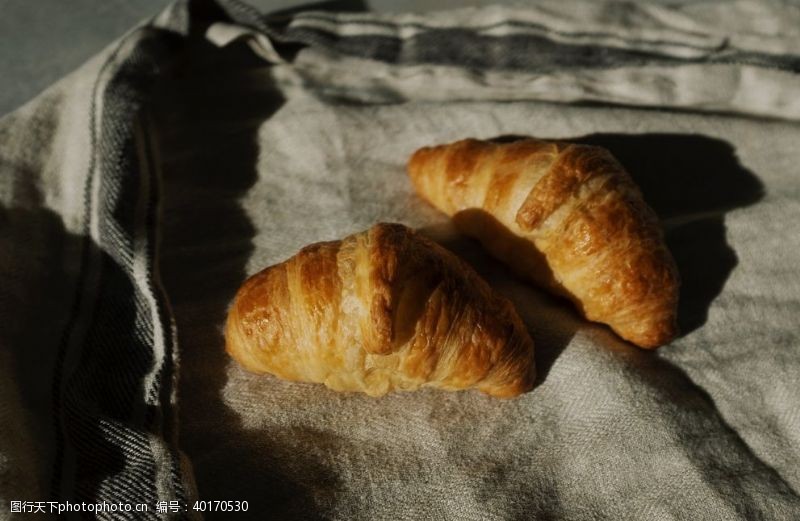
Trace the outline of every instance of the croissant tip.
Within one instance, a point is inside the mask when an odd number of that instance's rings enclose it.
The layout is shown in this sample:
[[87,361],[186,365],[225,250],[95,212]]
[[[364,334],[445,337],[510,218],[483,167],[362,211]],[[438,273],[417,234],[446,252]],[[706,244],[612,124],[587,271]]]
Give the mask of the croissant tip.
[[679,330],[676,324],[672,323],[667,326],[652,329],[643,334],[633,335],[621,335],[627,340],[644,349],[653,350],[668,344],[679,336]]
[[415,180],[419,174],[423,171],[426,161],[432,150],[430,147],[423,147],[412,153],[407,163],[407,173],[412,180]]

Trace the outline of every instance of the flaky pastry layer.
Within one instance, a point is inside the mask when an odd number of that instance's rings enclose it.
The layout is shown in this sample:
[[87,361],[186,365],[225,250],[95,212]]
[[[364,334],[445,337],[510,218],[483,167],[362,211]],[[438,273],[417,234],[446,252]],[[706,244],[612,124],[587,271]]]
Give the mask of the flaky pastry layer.
[[569,298],[587,319],[607,324],[622,337],[642,347],[654,348],[672,340],[677,334],[678,273],[673,259],[665,244],[657,218],[644,201],[639,189],[629,175],[607,150],[600,147],[529,138],[507,143],[468,139],[445,145],[422,148],[414,153],[408,164],[408,173],[417,192],[437,208],[451,216],[462,233],[476,237],[495,256],[512,267],[516,273],[557,294]]
[[424,386],[453,390],[475,388],[494,397],[512,397],[531,389],[535,374],[532,339],[510,302],[493,291],[468,265],[440,246],[399,224],[377,224],[368,230],[336,241],[311,244],[286,261],[266,269],[247,280],[241,287],[230,310],[225,331],[227,352],[245,368],[258,373],[268,373],[290,380],[322,383],[336,391],[360,391],[377,397],[393,390],[414,390]]

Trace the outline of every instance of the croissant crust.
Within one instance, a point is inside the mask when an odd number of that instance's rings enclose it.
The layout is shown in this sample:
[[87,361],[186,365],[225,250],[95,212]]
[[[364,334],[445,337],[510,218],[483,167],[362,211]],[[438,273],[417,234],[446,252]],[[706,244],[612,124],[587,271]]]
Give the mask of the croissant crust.
[[376,396],[395,390],[412,390],[427,386],[450,390],[474,388],[497,397],[511,397],[531,389],[534,378],[533,343],[511,303],[497,294],[467,265],[446,250],[402,225],[379,223],[368,230],[337,241],[312,244],[288,260],[264,270],[244,282],[230,310],[225,331],[227,352],[246,369],[292,380],[322,383],[338,391],[360,391]]
[[414,153],[408,164],[409,175],[417,192],[440,210],[453,217],[460,230],[479,239],[492,254],[507,263],[520,275],[557,294],[569,298],[586,318],[607,324],[622,337],[642,347],[654,348],[675,338],[679,279],[673,258],[667,248],[655,214],[646,204],[634,181],[608,151],[600,147],[529,138],[509,143],[500,143],[468,139],[445,145],[422,148]]

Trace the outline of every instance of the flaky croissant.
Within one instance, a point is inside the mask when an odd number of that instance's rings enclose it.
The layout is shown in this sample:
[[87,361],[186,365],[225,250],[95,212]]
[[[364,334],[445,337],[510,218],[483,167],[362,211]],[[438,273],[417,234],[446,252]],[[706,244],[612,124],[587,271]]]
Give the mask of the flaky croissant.
[[245,368],[254,372],[273,374],[288,380],[318,382],[338,391],[361,391],[377,397],[393,390],[413,390],[425,386],[454,390],[473,388],[497,397],[511,397],[531,389],[534,379],[533,343],[510,301],[498,295],[467,265],[445,249],[400,224],[378,224],[366,231],[336,241],[311,244],[283,263],[267,268],[249,279],[241,287],[230,310],[225,331],[227,352]]
[[677,333],[676,321],[679,281],[674,261],[666,246],[655,214],[645,203],[636,184],[609,152],[599,147],[528,138],[508,143],[500,143],[470,139],[416,151],[408,163],[408,173],[417,192],[440,210],[453,217],[457,226],[463,233],[476,237],[493,255],[510,265],[515,272],[539,285],[571,300],[587,319],[607,324],[622,337],[642,347],[653,348],[670,341]]

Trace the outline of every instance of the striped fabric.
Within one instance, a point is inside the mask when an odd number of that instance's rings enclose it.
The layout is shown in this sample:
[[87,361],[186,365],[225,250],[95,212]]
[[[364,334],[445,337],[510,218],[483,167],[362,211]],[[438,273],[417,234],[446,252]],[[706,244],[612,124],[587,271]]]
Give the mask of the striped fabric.
[[[528,7],[483,7],[416,15],[308,11],[266,15],[236,0],[179,1],[128,34],[0,123],[0,513],[13,518],[23,501],[147,504],[147,512],[102,512],[99,519],[200,518],[196,500],[248,500],[250,517],[364,519],[796,519],[800,512],[800,344],[795,319],[798,308],[797,178],[790,176],[799,151],[789,148],[800,118],[800,7],[782,2],[706,2],[670,5],[580,0],[538,2]],[[677,195],[641,185],[678,245],[703,243],[685,226],[703,222],[724,242],[726,211],[732,248],[719,262],[742,276],[710,289],[686,274],[685,336],[658,356],[643,358],[596,327],[580,325],[555,303],[522,293],[506,279],[490,279],[517,303],[533,303],[543,311],[523,311],[547,368],[540,388],[511,405],[427,392],[377,401],[335,395],[321,388],[254,378],[227,364],[220,350],[221,313],[241,278],[315,240],[332,239],[385,219],[423,227],[442,222],[412,196],[402,176],[402,163],[414,146],[468,135],[534,133],[563,137],[598,132],[591,140],[616,149],[623,131],[647,133],[636,144],[675,142],[709,149],[708,177],[733,186],[736,197],[714,196],[716,184],[700,181],[707,204],[673,186]],[[752,371],[730,366],[733,356],[755,363]],[[762,179],[737,163],[729,141]],[[738,174],[729,179],[711,171],[727,165]],[[760,317],[761,327],[727,317]],[[241,221],[225,221],[225,212],[241,212]],[[758,251],[773,260],[761,266]],[[236,257],[243,266],[225,271]]]

